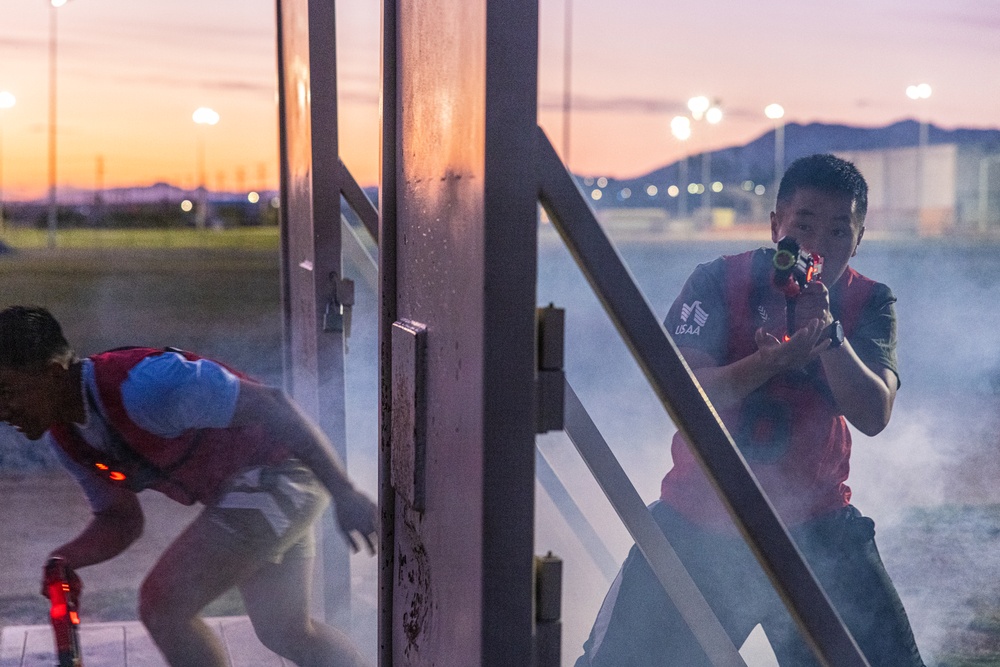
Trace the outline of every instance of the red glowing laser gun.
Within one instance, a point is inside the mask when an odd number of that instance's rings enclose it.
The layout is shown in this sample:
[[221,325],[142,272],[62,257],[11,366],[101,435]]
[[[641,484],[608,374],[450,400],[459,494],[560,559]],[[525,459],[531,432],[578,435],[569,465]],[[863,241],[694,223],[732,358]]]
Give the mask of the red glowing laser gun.
[[794,331],[795,309],[796,298],[806,284],[820,278],[823,266],[823,256],[803,250],[794,238],[786,236],[778,240],[777,249],[772,261],[775,269],[773,276],[774,285],[786,296],[786,342]]
[[79,638],[79,621],[78,609],[82,585],[81,580],[62,558],[54,557],[46,563],[44,571],[44,591],[50,602],[50,618],[54,631],[57,660],[57,667],[83,667]]
[[823,262],[822,256],[802,250],[797,241],[793,238],[786,236],[778,241],[777,250],[772,260],[775,270],[773,279],[775,286],[784,293],[786,297],[794,298],[808,282],[819,279],[822,272]]

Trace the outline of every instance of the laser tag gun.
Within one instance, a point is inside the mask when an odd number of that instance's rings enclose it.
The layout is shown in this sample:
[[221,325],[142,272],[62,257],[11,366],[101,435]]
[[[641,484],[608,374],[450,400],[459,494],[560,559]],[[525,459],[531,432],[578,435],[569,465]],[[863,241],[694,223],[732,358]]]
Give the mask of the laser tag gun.
[[58,661],[56,667],[83,667],[82,656],[79,639],[79,622],[78,608],[82,585],[80,578],[68,567],[63,559],[56,557],[47,562],[44,569],[44,591],[50,601],[50,619],[54,630],[56,654]]
[[772,260],[775,269],[773,277],[773,284],[786,296],[786,341],[794,330],[795,308],[796,298],[806,284],[818,279],[822,273],[823,259],[820,255],[803,250],[794,238],[786,236],[778,241],[777,250]]

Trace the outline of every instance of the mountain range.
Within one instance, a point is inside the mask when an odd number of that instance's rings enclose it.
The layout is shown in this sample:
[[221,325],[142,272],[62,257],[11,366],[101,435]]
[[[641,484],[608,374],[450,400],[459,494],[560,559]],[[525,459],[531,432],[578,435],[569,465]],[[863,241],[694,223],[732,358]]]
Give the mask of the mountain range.
[[[812,123],[807,124],[791,123],[784,126],[785,164],[803,156],[815,153],[883,149],[915,146],[918,141],[920,123],[911,119],[880,127],[862,127],[834,124]],[[711,179],[733,184],[748,181],[770,185],[774,179],[774,158],[776,130],[771,130],[746,144],[711,151]],[[633,178],[619,179],[609,178],[604,191],[617,194],[591,202],[599,208],[617,206],[642,207],[651,204],[649,197],[640,196],[651,185],[656,186],[658,192],[665,192],[668,186],[680,182],[681,161],[677,161]],[[193,191],[165,183],[157,183],[152,185],[109,189],[102,191],[102,199],[106,204],[176,202],[195,196]],[[928,124],[928,143],[976,146],[988,153],[1000,153],[1000,129],[946,129]],[[59,202],[65,205],[88,205],[94,202],[94,191],[67,187],[59,189]],[[688,157],[689,181],[700,181],[702,154]],[[209,191],[208,196],[211,201],[238,201],[245,198],[245,193]],[[593,188],[594,178],[577,175],[577,180],[587,189]],[[364,188],[372,201],[377,201],[377,188]],[[261,192],[261,198],[268,202],[278,192]],[[620,194],[626,190],[637,195],[624,198]]]
[[[904,120],[882,127],[862,127],[834,124],[812,123],[807,124],[791,123],[784,126],[785,165],[800,157],[816,153],[886,149],[916,146],[918,142],[920,123],[915,120]],[[770,185],[774,180],[775,145],[776,131],[772,130],[743,145],[710,151],[711,179],[733,184],[748,181]],[[1000,152],[1000,129],[946,129],[928,124],[928,144],[953,144],[975,146],[989,153]],[[650,184],[660,191],[680,181],[681,160],[636,177],[627,179],[610,179],[606,189],[620,194],[626,187],[633,193],[643,193]],[[648,206],[648,198],[638,196],[623,200],[619,197],[603,197],[594,203],[598,206]],[[688,157],[689,181],[700,181],[702,155]],[[593,181],[585,178],[583,184],[590,187]]]

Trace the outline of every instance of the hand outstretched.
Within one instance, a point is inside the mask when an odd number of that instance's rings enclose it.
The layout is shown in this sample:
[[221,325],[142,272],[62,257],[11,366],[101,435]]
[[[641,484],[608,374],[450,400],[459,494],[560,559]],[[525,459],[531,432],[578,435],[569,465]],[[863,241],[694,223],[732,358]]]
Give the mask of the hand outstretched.
[[770,368],[775,368],[780,371],[798,369],[803,367],[814,359],[830,346],[830,339],[825,337],[821,338],[823,331],[822,321],[814,318],[809,321],[786,341],[781,341],[773,335],[767,332],[762,328],[755,331],[755,340],[763,363]]
[[363,544],[367,545],[369,553],[374,554],[376,550],[378,523],[378,511],[377,506],[369,497],[352,488],[341,493],[334,499],[336,515],[340,529],[345,539],[351,546],[353,552],[358,552]]

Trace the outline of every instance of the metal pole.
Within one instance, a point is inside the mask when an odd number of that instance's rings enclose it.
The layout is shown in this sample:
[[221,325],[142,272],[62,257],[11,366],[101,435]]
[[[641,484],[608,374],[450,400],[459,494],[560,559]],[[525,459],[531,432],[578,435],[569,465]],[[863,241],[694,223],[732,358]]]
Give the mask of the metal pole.
[[688,185],[689,178],[688,171],[688,157],[686,152],[680,163],[679,203],[678,212],[678,218],[683,220],[687,217],[688,211],[687,205]]
[[565,0],[564,33],[564,64],[563,103],[563,137],[562,141],[563,155],[563,162],[568,166],[570,162],[570,131],[572,55],[572,0]]
[[784,169],[784,165],[785,159],[784,155],[785,151],[784,123],[779,121],[776,126],[775,131],[775,161],[774,182],[773,186],[774,192],[774,196],[776,197]]
[[398,0],[382,0],[381,22],[382,34],[380,97],[380,150],[378,238],[379,246],[379,366],[380,393],[378,469],[380,522],[379,526],[377,622],[378,645],[377,650],[377,667],[393,667],[393,606],[396,571],[396,494],[392,484],[392,350],[392,326],[399,314],[397,268],[398,223],[397,208],[398,199],[397,182],[400,134],[398,89],[399,75],[397,68],[398,46]]
[[207,177],[206,170],[205,127],[203,124],[199,124],[197,130],[197,136],[196,155],[198,172],[197,207],[195,218],[195,223],[196,229],[201,230],[205,228],[207,220],[207,188],[206,183]]
[[657,579],[713,665],[720,666],[747,667],[745,663],[728,635],[648,510],[626,474],[567,380],[564,385],[565,405],[564,428],[650,566]]
[[3,128],[2,115],[0,115],[0,232],[3,232],[5,228],[4,202],[3,181]]
[[979,212],[978,221],[978,228],[980,232],[985,232],[987,228],[988,202],[988,183],[989,157],[981,158],[979,166],[979,195],[978,208]]
[[50,4],[49,11],[50,20],[49,43],[49,107],[48,130],[48,190],[47,244],[49,249],[56,248],[57,214],[56,181],[57,157],[57,82],[56,78],[57,70],[57,10],[55,6]]
[[918,147],[916,184],[917,190],[916,194],[917,206],[917,227],[920,228],[921,223],[923,216],[923,210],[926,204],[924,191],[925,169],[925,163],[928,140],[928,123],[924,120],[919,121],[918,140]]
[[980,232],[987,232],[989,228],[989,198],[990,194],[989,181],[989,172],[991,163],[1000,162],[1000,155],[994,155],[981,158],[979,169],[979,198],[978,205],[979,211],[978,228]]
[[705,219],[706,224],[711,225],[712,206],[711,201],[711,152],[706,148],[702,155],[702,182],[704,189],[704,211],[703,215]]

